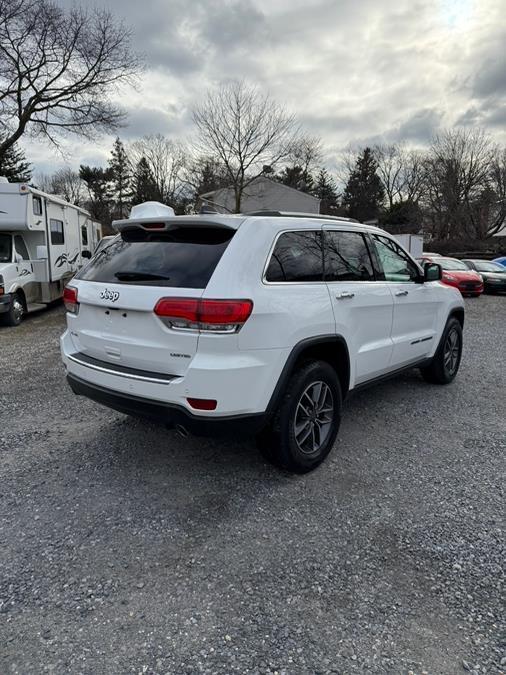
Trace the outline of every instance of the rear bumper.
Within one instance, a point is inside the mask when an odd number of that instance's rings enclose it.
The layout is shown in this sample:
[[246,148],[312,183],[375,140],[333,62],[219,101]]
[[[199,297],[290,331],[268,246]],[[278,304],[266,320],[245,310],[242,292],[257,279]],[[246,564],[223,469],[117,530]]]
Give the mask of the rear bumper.
[[5,313],[9,310],[11,302],[11,294],[2,294],[4,295],[0,295],[0,314]]
[[[227,352],[212,354],[199,351],[193,358],[184,375],[171,375],[143,370],[93,358],[75,350],[70,334],[68,330],[61,338],[62,360],[70,377],[89,386],[89,393],[81,387],[79,393],[97,399],[93,391],[104,391],[117,395],[116,404],[111,405],[111,397],[100,401],[117,409],[120,402],[124,406],[126,401],[139,401],[143,411],[142,402],[147,400],[146,415],[170,423],[175,415],[168,415],[172,411],[183,411],[190,422],[207,420],[212,423],[233,418],[237,420],[265,415],[274,389],[278,381],[287,357],[281,350],[259,350],[252,352]],[[191,407],[188,398],[212,399],[217,401],[217,409],[212,411],[200,411]]]
[[268,417],[266,413],[245,415],[223,416],[216,418],[204,417],[192,414],[180,406],[111,390],[83,380],[71,374],[67,374],[67,381],[75,394],[84,396],[101,404],[125,414],[143,417],[158,422],[170,425],[180,425],[193,434],[204,436],[226,436],[251,435],[260,431],[266,424]]

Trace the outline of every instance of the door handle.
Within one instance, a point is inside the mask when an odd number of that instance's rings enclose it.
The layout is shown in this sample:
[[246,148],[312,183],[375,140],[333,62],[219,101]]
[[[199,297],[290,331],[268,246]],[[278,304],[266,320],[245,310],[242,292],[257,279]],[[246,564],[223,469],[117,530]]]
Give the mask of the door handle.
[[335,296],[337,300],[338,299],[349,299],[353,298],[355,294],[350,292],[341,292]]
[[400,291],[396,291],[395,294],[397,296],[407,296],[409,292],[407,291],[409,290],[398,290]]

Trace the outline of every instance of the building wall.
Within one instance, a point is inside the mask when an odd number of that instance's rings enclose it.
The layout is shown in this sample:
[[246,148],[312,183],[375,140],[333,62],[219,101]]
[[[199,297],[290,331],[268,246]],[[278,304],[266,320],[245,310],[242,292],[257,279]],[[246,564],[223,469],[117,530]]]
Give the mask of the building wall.
[[[242,198],[241,208],[242,212],[254,211],[262,209],[311,213],[319,213],[319,201],[311,196],[269,180],[259,179],[248,186]],[[235,199],[233,189],[225,188],[215,192],[210,198],[218,205],[222,205],[232,212],[235,208]]]

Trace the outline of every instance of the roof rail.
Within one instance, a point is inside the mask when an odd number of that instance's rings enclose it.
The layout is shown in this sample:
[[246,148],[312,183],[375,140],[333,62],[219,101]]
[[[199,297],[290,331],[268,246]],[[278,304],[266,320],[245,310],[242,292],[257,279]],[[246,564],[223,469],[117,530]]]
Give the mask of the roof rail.
[[274,210],[264,209],[262,210],[252,211],[243,213],[240,215],[249,216],[260,216],[281,217],[310,218],[322,220],[351,222],[356,223],[361,223],[357,219],[341,216],[335,216],[323,214],[296,212],[285,212]]

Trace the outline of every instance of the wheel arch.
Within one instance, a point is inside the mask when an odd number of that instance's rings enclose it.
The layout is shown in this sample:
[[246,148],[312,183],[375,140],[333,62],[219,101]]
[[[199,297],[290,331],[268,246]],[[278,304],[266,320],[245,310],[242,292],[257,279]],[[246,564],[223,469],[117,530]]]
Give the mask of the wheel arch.
[[450,313],[448,318],[455,317],[459,322],[461,326],[462,329],[464,326],[465,313],[464,308],[460,307],[458,308],[454,308]]
[[287,359],[270,400],[266,411],[270,413],[275,410],[284,390],[286,383],[297,367],[302,363],[309,360],[322,360],[327,362],[336,370],[340,383],[343,400],[348,393],[350,381],[350,362],[348,346],[344,338],[339,335],[322,335],[305,339],[294,346]]
[[25,312],[27,311],[27,302],[25,293],[22,287],[18,285],[18,286],[14,288],[11,292],[11,295],[16,295],[16,294],[20,296],[23,303]]

